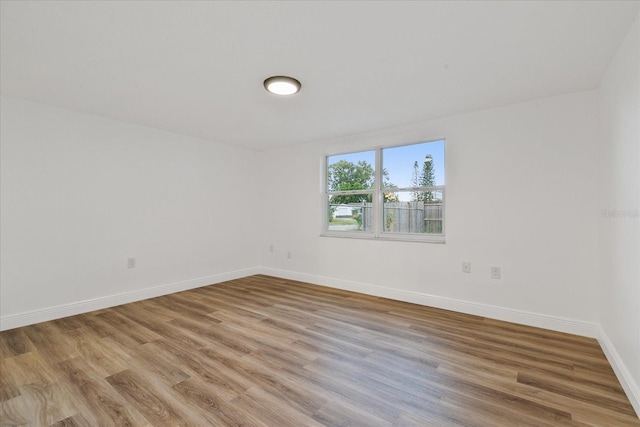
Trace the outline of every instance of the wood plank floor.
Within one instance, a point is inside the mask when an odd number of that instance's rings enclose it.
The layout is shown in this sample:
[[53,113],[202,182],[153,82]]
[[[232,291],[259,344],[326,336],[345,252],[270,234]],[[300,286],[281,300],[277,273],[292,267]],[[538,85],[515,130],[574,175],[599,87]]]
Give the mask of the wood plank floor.
[[108,426],[113,425],[142,426],[180,425],[203,426],[456,426],[640,426],[639,421],[596,340],[265,276],[252,277],[12,330],[0,333],[0,419],[2,425]]

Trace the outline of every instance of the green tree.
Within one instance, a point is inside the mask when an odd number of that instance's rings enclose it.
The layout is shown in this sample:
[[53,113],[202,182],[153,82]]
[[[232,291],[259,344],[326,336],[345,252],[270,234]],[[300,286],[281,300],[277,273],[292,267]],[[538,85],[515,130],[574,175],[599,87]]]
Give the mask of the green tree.
[[[383,188],[393,188],[397,187],[396,184],[395,184],[390,181],[389,172],[385,169],[383,169]],[[389,193],[385,193],[383,194],[384,198],[384,202],[398,202],[399,198],[396,193],[390,192]]]
[[[433,163],[433,159],[431,155],[427,154],[424,161],[422,171],[420,175],[419,182],[420,186],[435,186],[435,171]],[[421,195],[421,200],[426,202],[430,202],[434,200],[434,196],[432,192],[423,192]]]
[[[367,190],[373,188],[374,182],[374,169],[370,164],[363,160],[353,163],[345,160],[341,160],[329,166],[328,171],[328,187],[329,191]],[[366,194],[356,194],[354,195],[334,195],[331,199],[331,204],[345,204],[352,203],[371,202],[371,196]]]
[[[427,154],[424,160],[422,170],[419,172],[419,165],[418,161],[414,161],[412,178],[411,182],[414,187],[427,186],[435,186],[435,171],[433,159],[431,155]],[[433,192],[424,191],[422,192],[414,192],[412,196],[413,201],[432,202],[435,198]]]
[[[413,170],[411,181],[411,186],[416,187],[420,186],[419,181],[419,166],[418,161],[414,161]],[[420,193],[415,191],[414,191],[412,195],[412,201],[419,201],[420,199]]]
[[435,186],[435,171],[433,163],[433,159],[431,155],[427,155],[425,158],[422,172],[420,176],[420,186]]
[[[374,169],[370,164],[363,160],[353,163],[345,160],[341,160],[329,166],[328,171],[328,187],[330,191],[368,190],[373,188],[375,179]],[[363,194],[355,195],[334,195],[331,199],[331,204],[345,204],[354,203],[371,202],[371,195]],[[385,168],[383,171],[383,188],[393,188],[397,186],[389,181],[389,173]],[[394,193],[384,193],[385,201],[390,202],[397,201],[399,197]]]

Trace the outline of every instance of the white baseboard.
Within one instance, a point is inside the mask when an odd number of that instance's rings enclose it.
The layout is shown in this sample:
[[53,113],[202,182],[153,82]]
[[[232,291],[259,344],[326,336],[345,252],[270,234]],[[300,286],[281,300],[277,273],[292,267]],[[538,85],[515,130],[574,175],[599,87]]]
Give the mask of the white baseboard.
[[535,313],[444,297],[404,290],[395,289],[374,285],[351,281],[285,270],[263,267],[260,270],[262,274],[361,293],[438,308],[500,320],[557,331],[594,338],[598,336],[597,324],[593,323]]
[[262,274],[372,295],[475,315],[558,331],[596,338],[601,336],[598,325],[591,323],[511,309],[444,297],[339,279],[265,267],[255,267],[203,277],[112,295],[21,313],[0,317],[0,331],[6,330],[128,303],[253,275]]
[[615,347],[601,326],[598,326],[598,341],[623,388],[626,394],[635,410],[636,414],[640,417],[640,386],[634,379],[621,358]]
[[0,331],[7,330],[19,327],[79,314],[164,295],[249,276],[261,273],[260,269],[256,267],[202,277],[174,283],[166,284],[133,291],[86,300],[33,311],[0,317]]

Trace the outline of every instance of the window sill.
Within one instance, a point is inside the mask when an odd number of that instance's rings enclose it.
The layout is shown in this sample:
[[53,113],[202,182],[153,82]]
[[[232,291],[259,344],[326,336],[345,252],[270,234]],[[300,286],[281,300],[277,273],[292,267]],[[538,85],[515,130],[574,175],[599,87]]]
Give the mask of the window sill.
[[425,243],[445,244],[446,240],[444,235],[439,235],[424,237],[426,236],[398,235],[389,235],[385,234],[381,236],[376,236],[371,233],[351,233],[329,232],[325,231],[320,234],[320,237],[368,240],[375,241],[391,241],[402,242]]

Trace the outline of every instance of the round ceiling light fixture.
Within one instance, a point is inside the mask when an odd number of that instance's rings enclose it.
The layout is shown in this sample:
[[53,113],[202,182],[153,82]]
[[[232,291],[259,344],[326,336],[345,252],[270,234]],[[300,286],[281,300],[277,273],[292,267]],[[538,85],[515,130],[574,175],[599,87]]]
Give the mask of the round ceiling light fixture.
[[296,79],[291,77],[285,76],[273,76],[268,78],[264,82],[264,86],[267,91],[273,94],[284,96],[293,95],[299,92],[301,87],[301,83]]

